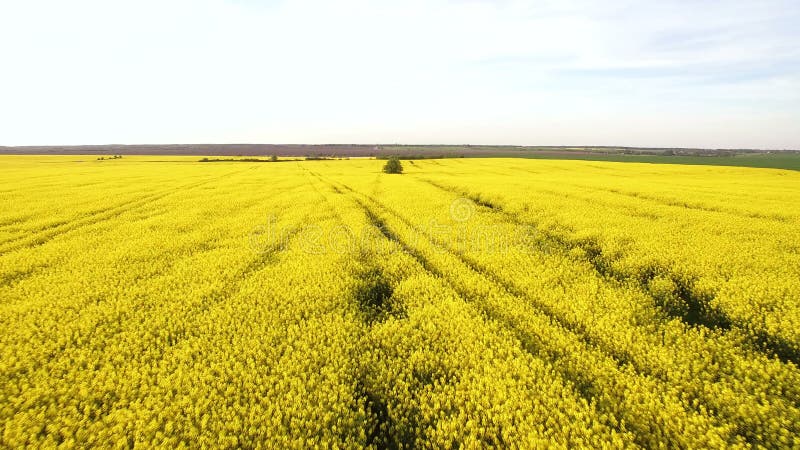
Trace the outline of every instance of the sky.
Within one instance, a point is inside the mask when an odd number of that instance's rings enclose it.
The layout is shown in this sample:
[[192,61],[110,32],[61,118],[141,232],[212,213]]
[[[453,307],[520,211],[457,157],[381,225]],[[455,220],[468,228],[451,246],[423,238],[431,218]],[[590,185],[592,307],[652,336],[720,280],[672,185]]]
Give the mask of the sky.
[[157,144],[180,143],[288,143],[590,145],[674,147],[800,149],[800,4],[797,0],[529,1],[405,0],[392,2],[368,1],[191,0],[75,1],[0,0],[0,145]]

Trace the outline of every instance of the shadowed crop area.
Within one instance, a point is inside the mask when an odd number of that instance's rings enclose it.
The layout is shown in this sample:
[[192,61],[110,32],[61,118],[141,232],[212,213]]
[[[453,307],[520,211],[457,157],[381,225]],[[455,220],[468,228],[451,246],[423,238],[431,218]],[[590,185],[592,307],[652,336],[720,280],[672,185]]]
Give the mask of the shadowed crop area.
[[488,448],[792,448],[800,445],[800,172],[761,168],[541,159],[424,159],[402,162],[402,173],[383,173],[384,161],[371,159],[288,161],[279,164],[221,159],[209,165],[196,157],[136,156],[108,159],[73,156],[0,156],[0,447],[87,448]]

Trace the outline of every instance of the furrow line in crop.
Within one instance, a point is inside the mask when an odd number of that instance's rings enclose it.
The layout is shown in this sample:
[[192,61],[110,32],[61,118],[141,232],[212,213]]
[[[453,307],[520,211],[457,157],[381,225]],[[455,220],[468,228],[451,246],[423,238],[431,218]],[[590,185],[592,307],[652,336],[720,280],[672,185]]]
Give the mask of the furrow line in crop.
[[[668,394],[656,398],[650,393],[664,391],[665,387],[656,387],[659,383],[648,377],[629,372],[630,368],[619,367],[618,362],[588,343],[578,344],[599,364],[597,373],[584,373],[581,368],[586,362],[576,360],[567,364],[559,364],[560,359],[576,359],[567,349],[559,350],[560,345],[571,340],[570,334],[580,342],[580,336],[576,336],[568,329],[551,322],[552,318],[545,316],[535,321],[538,325],[548,328],[535,335],[521,328],[522,324],[531,324],[529,320],[514,316],[502,310],[502,306],[484,301],[441,270],[424,254],[399,237],[373,209],[364,202],[354,198],[362,207],[370,220],[386,238],[398,243],[404,252],[416,259],[425,270],[446,282],[458,294],[494,320],[504,324],[516,336],[523,348],[535,357],[551,361],[562,376],[575,382],[576,393],[608,414],[616,418],[608,424],[618,429],[620,418],[634,431],[635,441],[641,445],[648,446],[660,439],[677,439],[688,430],[680,427],[692,423],[691,427],[701,426],[704,432],[730,444],[741,443],[730,427],[722,427],[710,418],[687,411],[678,398]],[[671,411],[672,416],[687,416],[686,423],[678,428],[664,417],[664,411]],[[637,386],[652,385],[648,390],[640,392],[635,391],[617,392],[613,387],[618,385]],[[567,338],[550,336],[554,331],[559,334],[566,331]],[[636,378],[621,384],[618,378]],[[343,185],[346,190],[356,193],[353,189]],[[486,283],[493,284],[491,280],[485,278]],[[652,432],[659,437],[653,440]],[[609,394],[612,398],[603,400]]]
[[[580,249],[586,256],[585,261],[603,278],[623,284],[635,283],[642,293],[653,299],[654,304],[660,308],[666,315],[677,318],[690,326],[699,326],[713,329],[728,330],[732,327],[736,327],[750,336],[749,342],[753,349],[770,357],[774,356],[784,362],[790,362],[797,366],[800,365],[800,348],[780,336],[753,329],[748,325],[734,320],[718,307],[713,306],[713,296],[696,291],[692,280],[671,272],[667,268],[653,267],[643,272],[642,276],[634,277],[613,268],[613,259],[603,253],[601,245],[595,240],[590,239],[572,240],[560,235],[537,228],[537,232],[548,244],[559,248],[566,253],[574,249]],[[537,227],[537,223],[522,220],[515,214],[506,210],[500,205],[489,202],[472,193],[425,179],[419,180],[444,191],[464,196],[515,223],[520,225]],[[649,286],[658,273],[667,273],[671,282],[675,287],[674,296],[665,297],[653,294]]]
[[78,219],[50,227],[45,227],[34,232],[34,236],[26,235],[15,238],[0,244],[0,254],[7,253],[23,248],[38,246],[69,232],[77,230],[112,219],[130,211],[141,208],[154,203],[166,197],[177,194],[182,194],[188,190],[202,186],[243,171],[239,170],[213,178],[170,189],[164,192],[147,196],[89,214]]

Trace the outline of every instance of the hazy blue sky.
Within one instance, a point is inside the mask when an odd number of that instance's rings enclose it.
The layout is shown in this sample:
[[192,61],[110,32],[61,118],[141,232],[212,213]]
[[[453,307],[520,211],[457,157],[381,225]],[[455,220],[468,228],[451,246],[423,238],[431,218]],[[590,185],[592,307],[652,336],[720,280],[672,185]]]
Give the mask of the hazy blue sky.
[[800,148],[800,1],[525,1],[319,1],[72,1],[0,0],[0,145],[138,143],[463,143]]

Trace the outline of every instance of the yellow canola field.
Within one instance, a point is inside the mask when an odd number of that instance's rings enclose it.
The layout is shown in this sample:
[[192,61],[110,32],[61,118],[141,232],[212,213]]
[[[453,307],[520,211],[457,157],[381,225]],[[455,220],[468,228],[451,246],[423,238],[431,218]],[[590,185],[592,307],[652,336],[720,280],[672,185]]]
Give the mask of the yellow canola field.
[[4,157],[0,162],[0,447],[102,448],[424,448],[500,446],[518,448],[785,448],[800,447],[800,173],[769,169],[512,159],[456,159],[404,161],[404,175],[381,174],[382,160],[352,160],[255,162],[202,162],[190,157],[129,157],[100,161],[90,156]]

